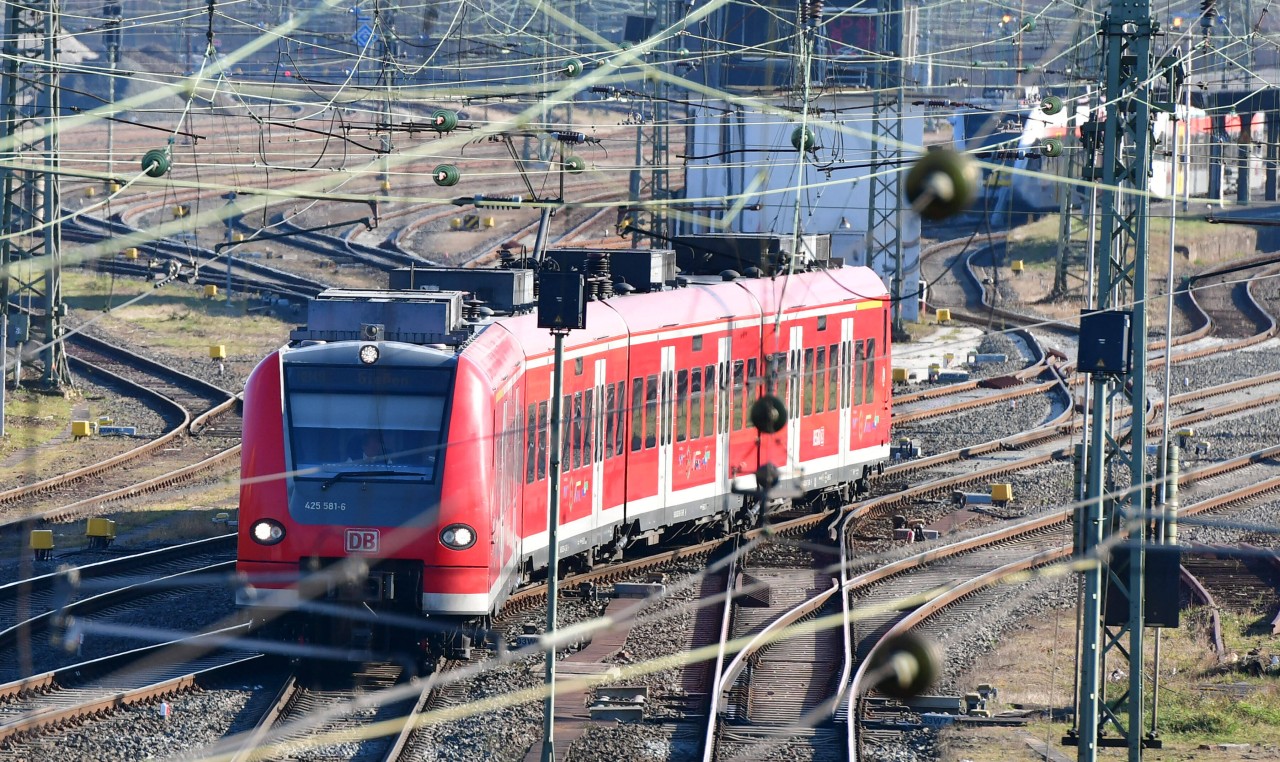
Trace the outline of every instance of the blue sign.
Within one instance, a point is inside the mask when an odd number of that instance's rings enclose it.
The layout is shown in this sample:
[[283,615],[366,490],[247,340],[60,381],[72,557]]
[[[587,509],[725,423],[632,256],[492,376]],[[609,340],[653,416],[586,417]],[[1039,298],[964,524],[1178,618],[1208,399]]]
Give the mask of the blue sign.
[[356,31],[352,36],[353,42],[360,48],[366,48],[376,36],[373,28],[367,20],[362,18]]
[[363,49],[369,46],[377,36],[373,24],[373,19],[367,14],[360,12],[356,12],[356,20],[357,28],[355,32],[351,37],[356,46]]

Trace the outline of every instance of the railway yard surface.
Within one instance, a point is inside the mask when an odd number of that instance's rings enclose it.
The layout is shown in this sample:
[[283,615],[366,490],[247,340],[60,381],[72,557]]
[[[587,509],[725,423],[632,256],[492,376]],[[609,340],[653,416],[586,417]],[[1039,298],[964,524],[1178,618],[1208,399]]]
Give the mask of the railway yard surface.
[[[1083,377],[1075,371],[1076,340],[1068,318],[1081,304],[1045,305],[1042,276],[992,278],[1017,244],[939,232],[925,251],[924,275],[931,283],[928,314],[894,350],[892,365],[911,379],[894,385],[893,440],[911,439],[920,452],[895,460],[860,499],[819,512],[783,512],[736,538],[658,546],[645,555],[571,571],[561,583],[559,626],[587,633],[561,648],[556,723],[558,758],[572,760],[847,760],[982,762],[1075,758],[1059,740],[1072,726],[1078,587],[1070,569],[1073,444],[1081,440]],[[241,624],[233,566],[241,420],[238,395],[257,360],[283,344],[303,318],[295,298],[324,286],[381,287],[398,251],[446,264],[491,262],[499,241],[530,239],[534,215],[504,211],[493,230],[458,232],[446,213],[405,203],[382,209],[392,233],[351,233],[358,246],[338,258],[289,238],[256,247],[263,255],[227,264],[276,298],[251,298],[237,282],[230,301],[177,279],[158,289],[120,262],[66,269],[73,389],[64,399],[28,389],[11,394],[0,466],[0,610],[0,760],[278,759],[291,760],[535,760],[542,744],[542,658],[536,637],[544,621],[545,585],[532,584],[515,594],[467,659],[440,659],[429,676],[410,676],[411,665],[369,656],[321,672],[302,671]],[[1169,349],[1152,349],[1152,388],[1164,389],[1163,352],[1172,351],[1170,428],[1183,444],[1180,541],[1183,548],[1182,627],[1162,633],[1161,748],[1148,759],[1280,760],[1280,560],[1276,528],[1280,497],[1280,279],[1265,268],[1261,277],[1202,283],[1192,299],[1178,300]],[[947,713],[896,702],[859,681],[883,637],[899,630],[924,633],[943,649],[939,675],[928,693],[950,707],[978,695],[977,711]],[[582,208],[560,217],[550,234],[565,245],[598,241],[614,222]],[[139,227],[157,223],[174,200],[140,193],[117,202],[121,220]],[[134,429],[128,436],[72,438],[70,421],[101,419]],[[119,534],[108,548],[91,547],[83,535],[89,517],[111,517]],[[36,561],[25,545],[37,518],[53,533],[53,557]],[[333,222],[348,213],[317,205],[292,219],[299,228]],[[988,493],[992,483],[1012,486],[1010,502],[963,504],[957,493]],[[616,188],[582,182],[578,196],[623,197]],[[968,381],[931,381],[931,370],[966,370]],[[1164,393],[1144,425],[1160,434]],[[221,228],[208,228],[196,240],[221,241]],[[614,591],[639,587],[650,595],[619,598]],[[937,309],[951,309],[952,321],[937,323]],[[228,277],[208,265],[209,284]],[[1163,340],[1163,312],[1151,325]]]

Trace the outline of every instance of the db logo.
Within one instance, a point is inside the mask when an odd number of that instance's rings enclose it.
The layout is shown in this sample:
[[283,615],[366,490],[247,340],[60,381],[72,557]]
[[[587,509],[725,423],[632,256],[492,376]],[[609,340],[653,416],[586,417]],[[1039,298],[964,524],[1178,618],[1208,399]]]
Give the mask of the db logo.
[[379,548],[379,532],[375,529],[347,529],[345,535],[345,551],[350,552],[357,552],[370,553],[377,552]]

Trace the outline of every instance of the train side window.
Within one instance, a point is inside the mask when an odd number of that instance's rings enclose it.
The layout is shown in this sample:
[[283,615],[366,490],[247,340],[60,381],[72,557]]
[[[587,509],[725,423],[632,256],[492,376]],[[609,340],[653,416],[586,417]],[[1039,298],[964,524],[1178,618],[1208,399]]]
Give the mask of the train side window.
[[573,413],[573,394],[563,396],[561,412],[561,422],[562,434],[560,467],[561,475],[572,467],[572,450],[576,443]]
[[703,421],[703,436],[710,436],[717,433],[715,429],[717,402],[716,369],[714,365],[705,366],[704,377],[705,381],[704,390]]
[[573,430],[571,444],[572,467],[577,468],[584,465],[584,433],[583,392],[576,392],[574,396],[573,421]]
[[589,389],[584,392],[583,415],[583,465],[591,465],[595,460],[595,447],[594,424],[595,419],[594,398],[594,390]]
[[537,406],[531,402],[527,409],[527,442],[525,484],[531,484],[535,481],[537,464],[536,458],[537,452]]
[[744,417],[744,421],[749,422],[750,418],[749,413],[751,405],[761,394],[760,390],[763,386],[763,378],[758,370],[759,364],[756,358],[749,358],[746,364],[746,392],[738,403],[742,410]]
[[826,409],[826,399],[827,395],[826,388],[827,373],[826,362],[826,347],[818,347],[815,352],[815,362],[812,373],[814,391],[813,392],[815,413],[823,413]]
[[616,387],[612,383],[606,387],[605,417],[604,455],[606,459],[614,456],[615,452],[614,448],[616,420],[615,415],[617,401],[616,396]]
[[828,392],[827,403],[828,410],[836,410],[839,406],[839,392],[840,388],[839,379],[839,370],[840,366],[839,357],[839,344],[832,344],[829,348],[828,382],[827,387]]
[[[749,383],[752,392],[750,396],[753,401],[762,394],[764,389],[772,389],[774,394],[778,395],[778,372],[776,354],[766,354],[760,362],[760,372],[759,377],[749,373]],[[750,378],[755,378],[756,382],[751,382]]]
[[865,401],[872,404],[875,400],[875,384],[874,384],[876,364],[876,340],[872,338],[867,339],[866,362],[866,370],[864,378],[865,384]]
[[690,373],[689,400],[690,404],[689,419],[689,439],[696,440],[702,436],[702,427],[704,400],[704,392],[702,382],[702,368],[693,368]]
[[862,340],[855,343],[854,358],[854,373],[852,386],[854,407],[864,403],[864,392],[863,383],[865,367],[865,344]]
[[538,402],[537,456],[537,480],[546,479],[548,458],[548,402]]
[[675,406],[676,441],[683,442],[688,438],[688,413],[689,381],[687,369],[682,369],[677,372],[676,391],[673,401]]
[[673,437],[673,424],[675,401],[673,394],[674,386],[674,371],[664,371],[661,377],[662,388],[661,423],[661,437],[660,444],[665,445],[671,445]]
[[737,431],[743,429],[744,415],[744,406],[742,402],[745,398],[744,375],[744,363],[741,359],[734,362],[733,381],[734,399],[738,402],[733,407],[732,431]]
[[624,451],[625,437],[626,405],[625,406],[626,394],[626,380],[617,383],[616,405],[613,409],[616,414],[616,421],[614,449],[616,455],[622,455]]
[[719,385],[721,405],[720,420],[720,433],[728,433],[730,429],[731,412],[733,400],[731,378],[731,363],[727,360],[720,363]]
[[659,420],[658,387],[658,374],[652,374],[647,377],[645,391],[645,413],[644,446],[646,450],[657,446],[659,433],[658,426]]
[[841,389],[842,407],[847,408],[851,407],[852,395],[851,381],[852,377],[852,340],[846,340],[842,342],[841,355],[841,379],[840,383]]
[[812,415],[815,411],[815,397],[817,393],[815,381],[814,350],[810,348],[804,350],[804,355],[802,375],[803,383],[803,415]]
[[644,432],[643,425],[643,416],[644,382],[643,378],[634,378],[632,382],[631,423],[632,438],[631,451],[637,451],[642,449]]

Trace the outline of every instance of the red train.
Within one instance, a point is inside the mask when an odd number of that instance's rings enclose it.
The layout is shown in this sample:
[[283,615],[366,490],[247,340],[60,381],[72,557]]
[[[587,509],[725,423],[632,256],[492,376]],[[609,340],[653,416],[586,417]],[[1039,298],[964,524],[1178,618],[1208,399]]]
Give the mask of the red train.
[[[756,521],[766,508],[734,479],[750,482],[761,464],[776,464],[783,486],[798,486],[813,498],[848,499],[889,456],[890,416],[889,310],[885,286],[869,268],[826,268],[773,279],[741,279],[590,302],[586,329],[570,334],[565,349],[562,442],[548,442],[553,339],[530,314],[481,319],[452,291],[327,292],[312,303],[308,327],[257,366],[245,387],[238,568],[247,581],[238,601],[249,608],[292,609],[304,598],[361,604],[451,622],[487,618],[517,585],[547,565],[549,490],[561,490],[560,556],[582,566],[682,531],[718,532]],[[769,382],[790,416],[780,434],[757,436],[747,411]],[[553,487],[547,477],[549,448],[562,448],[562,483]],[[364,559],[353,574],[309,576],[351,558]]]

